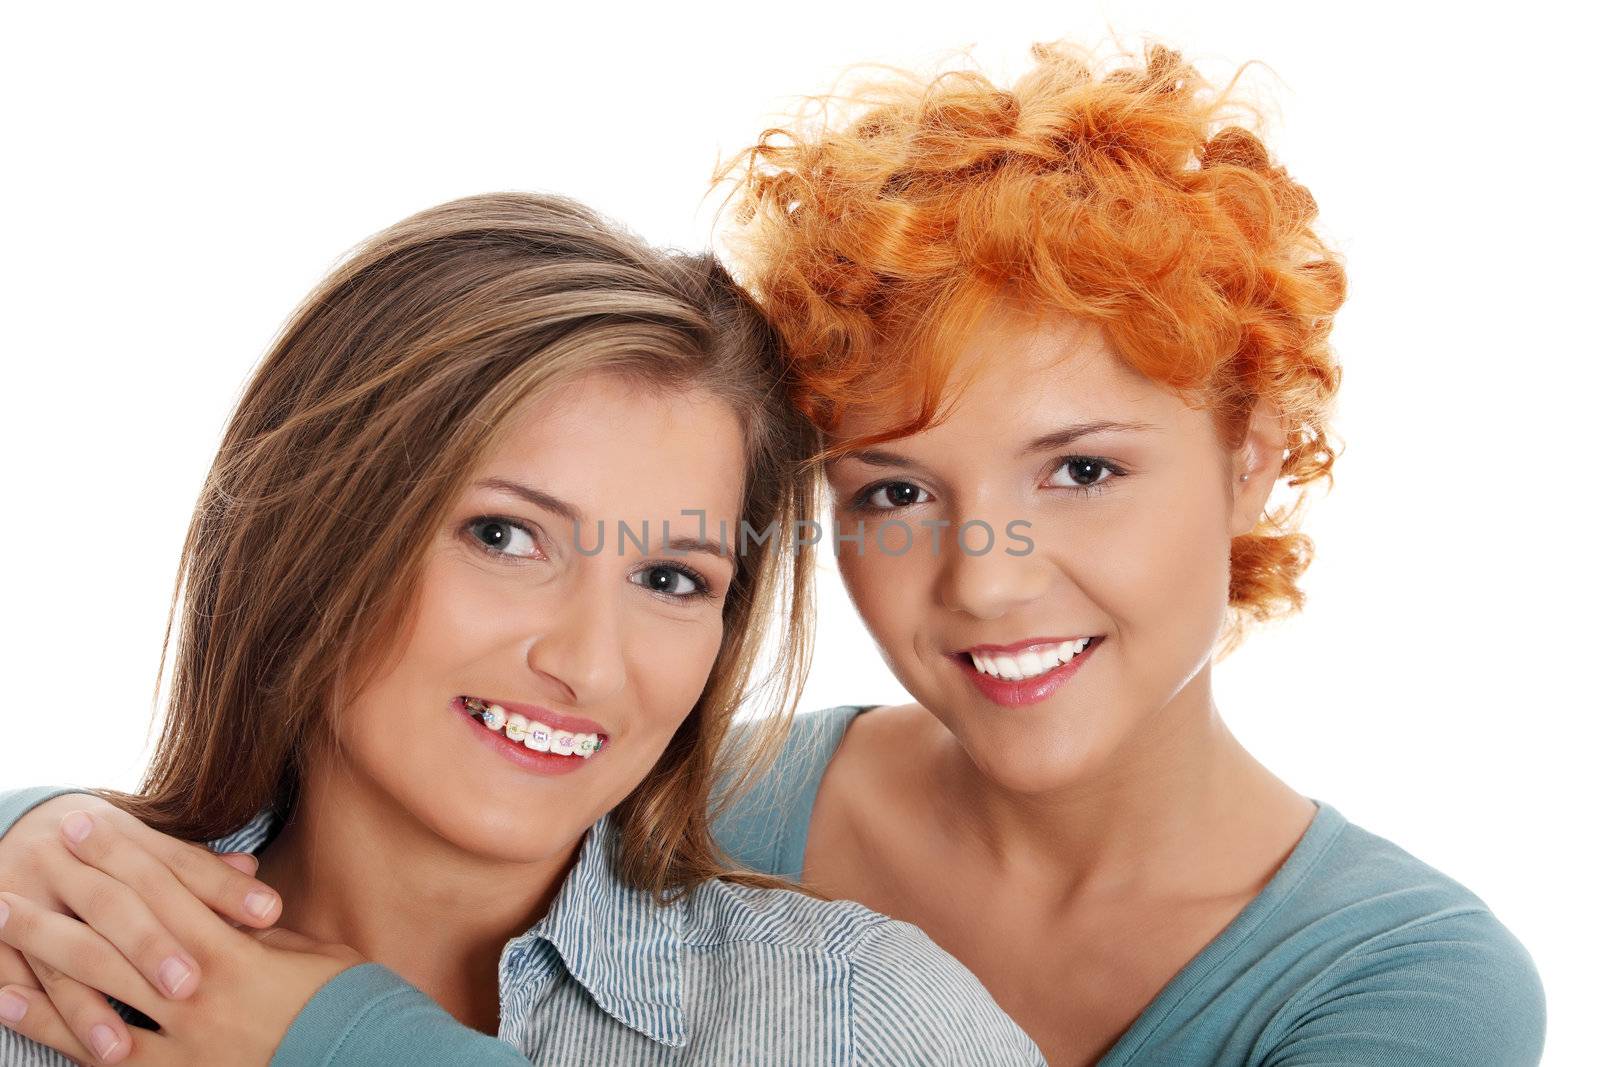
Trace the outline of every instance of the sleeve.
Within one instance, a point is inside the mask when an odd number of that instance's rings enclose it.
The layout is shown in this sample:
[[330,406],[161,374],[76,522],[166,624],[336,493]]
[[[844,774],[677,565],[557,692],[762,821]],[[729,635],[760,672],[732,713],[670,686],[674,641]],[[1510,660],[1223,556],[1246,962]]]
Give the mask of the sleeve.
[[859,945],[853,961],[850,983],[852,1067],[1046,1067],[1043,1055],[1018,1025],[1001,1010],[977,978],[918,928],[901,921],[887,919],[872,928]]
[[1264,1061],[1272,1067],[1339,1067],[1394,1063],[1417,1067],[1534,1067],[1541,1059],[1545,1030],[1544,992],[1532,960],[1517,939],[1487,911],[1473,910],[1426,923],[1346,957],[1309,992],[1289,1031]]
[[[272,1067],[430,1067],[443,1063],[470,1065],[474,1067],[526,1067],[528,1060],[511,1046],[460,1024],[435,1002],[380,965],[370,963],[347,969],[322,987],[296,1017],[272,1061]],[[7,831],[29,810],[50,798],[79,791],[71,788],[40,787],[0,792],[0,835]]]
[[435,1067],[440,1064],[459,1064],[471,1067],[527,1067],[529,1061],[511,1045],[460,1024],[434,1001],[379,964],[367,963],[343,971],[322,987],[294,1020],[269,1067]]
[[13,825],[33,808],[55,797],[81,791],[76,789],[65,787],[32,787],[21,789],[0,791],[0,836],[9,831]]

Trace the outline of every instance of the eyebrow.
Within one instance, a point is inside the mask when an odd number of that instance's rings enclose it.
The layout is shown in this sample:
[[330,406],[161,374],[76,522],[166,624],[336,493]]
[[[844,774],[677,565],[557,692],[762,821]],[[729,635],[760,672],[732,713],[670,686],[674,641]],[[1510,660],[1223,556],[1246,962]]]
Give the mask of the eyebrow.
[[490,489],[506,493],[520,498],[526,502],[549,511],[574,524],[581,524],[584,516],[578,508],[548,493],[520,483],[504,479],[492,478],[476,482],[476,488]]
[[[518,497],[531,504],[549,511],[575,525],[582,525],[584,517],[580,509],[544,491],[507,479],[492,478],[479,481],[475,487],[503,492]],[[704,553],[720,557],[737,566],[737,561],[731,547],[725,544],[691,536],[676,536],[666,542],[665,547],[677,553]]]
[[722,543],[692,537],[681,536],[671,538],[665,545],[675,553],[689,553],[698,552],[713,555],[724,559],[736,567],[737,563],[731,547]]
[[1127,432],[1148,431],[1158,429],[1154,425],[1142,422],[1124,422],[1102,420],[1070,425],[1052,433],[1036,438],[1023,449],[1023,454],[1030,454],[1054,451],[1067,446],[1079,438],[1105,432]]
[[[1155,426],[1149,423],[1101,420],[1092,422],[1074,424],[1032,440],[1021,450],[1024,455],[1053,451],[1066,447],[1079,438],[1101,433],[1156,430]],[[868,466],[913,469],[922,469],[919,463],[890,450],[875,447],[841,454],[834,461],[854,460]]]

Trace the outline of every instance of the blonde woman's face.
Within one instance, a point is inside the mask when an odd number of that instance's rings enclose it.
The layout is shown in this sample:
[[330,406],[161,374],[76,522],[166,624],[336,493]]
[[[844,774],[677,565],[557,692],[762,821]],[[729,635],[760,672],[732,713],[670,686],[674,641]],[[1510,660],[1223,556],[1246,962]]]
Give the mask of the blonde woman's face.
[[[432,537],[412,622],[375,680],[333,718],[342,761],[437,834],[478,855],[525,862],[558,854],[642,781],[704,689],[723,636],[722,608],[734,574],[733,561],[716,548],[718,526],[736,528],[742,492],[742,433],[732,409],[716,398],[590,376],[525,406]],[[682,512],[703,509],[707,526]],[[618,520],[626,521],[632,537],[619,537]]]
[[[1231,538],[1252,528],[1277,468],[1256,420],[1245,448],[1232,453],[1221,445],[1211,417],[1124,365],[1099,331],[1068,319],[1039,319],[998,307],[989,313],[956,364],[956,382],[967,382],[942,424],[834,462],[828,474],[843,533],[864,532],[864,546],[839,541],[838,563],[852,599],[902,685],[952,731],[984,775],[1011,790],[1033,794],[1055,790],[1109,766],[1120,751],[1162,729],[1162,712],[1184,698],[1210,704],[1206,669],[1226,616]],[[841,437],[873,430],[870,420],[853,419],[840,426]]]

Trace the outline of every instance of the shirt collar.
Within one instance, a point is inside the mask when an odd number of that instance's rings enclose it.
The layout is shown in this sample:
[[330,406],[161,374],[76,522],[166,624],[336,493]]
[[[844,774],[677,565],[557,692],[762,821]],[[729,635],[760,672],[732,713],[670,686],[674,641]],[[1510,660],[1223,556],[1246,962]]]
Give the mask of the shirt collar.
[[682,897],[661,905],[650,891],[625,885],[615,874],[611,855],[619,839],[608,813],[586,834],[578,859],[545,917],[524,936],[544,938],[556,949],[569,972],[607,1013],[645,1036],[672,1047],[683,1047],[688,1041],[683,1008],[683,957],[684,923]]
[[[628,1027],[653,1040],[672,1047],[684,1047],[688,1041],[683,1005],[683,954],[684,922],[682,896],[663,906],[649,891],[627,886],[615,874],[611,859],[617,836],[608,813],[587,832],[577,860],[544,918],[506,947],[512,958],[525,957],[536,939],[544,939],[555,948],[567,970],[603,1010]],[[210,844],[218,852],[257,852],[280,828],[282,820],[269,810],[261,813],[242,829]]]

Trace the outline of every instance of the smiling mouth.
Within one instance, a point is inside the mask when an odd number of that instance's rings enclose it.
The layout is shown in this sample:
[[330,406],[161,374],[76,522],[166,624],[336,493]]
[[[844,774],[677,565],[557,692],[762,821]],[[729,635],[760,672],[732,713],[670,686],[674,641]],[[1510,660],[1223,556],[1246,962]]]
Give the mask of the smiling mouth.
[[599,733],[577,733],[558,729],[548,724],[507,710],[499,704],[471,696],[461,696],[460,701],[469,715],[487,730],[502,735],[508,740],[529,750],[567,758],[587,760],[599,751],[608,739],[607,735]]
[[1087,651],[1103,638],[1097,635],[1070,639],[1064,641],[1030,645],[1023,651],[1001,651],[987,648],[973,649],[957,653],[958,657],[967,661],[978,673],[1006,682],[1024,682],[1040,677],[1073,660]]

